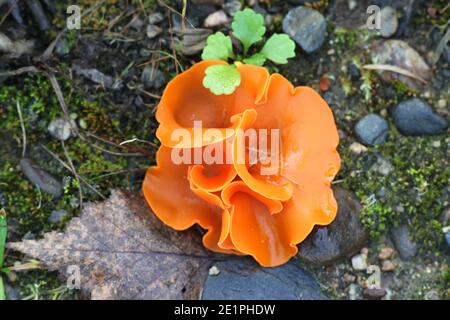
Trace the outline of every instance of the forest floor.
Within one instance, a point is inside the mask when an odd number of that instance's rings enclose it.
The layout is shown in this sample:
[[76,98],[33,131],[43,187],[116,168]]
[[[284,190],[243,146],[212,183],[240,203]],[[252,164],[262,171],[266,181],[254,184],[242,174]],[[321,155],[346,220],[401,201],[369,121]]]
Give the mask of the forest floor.
[[[35,41],[32,52],[16,57],[0,55],[0,72],[19,70],[0,79],[0,205],[8,214],[8,241],[40,238],[45,232],[64,229],[65,223],[78,215],[82,204],[107,198],[112,189],[139,190],[147,167],[153,164],[157,148],[155,110],[165,85],[170,79],[200,59],[199,54],[187,55],[177,32],[170,32],[181,26],[181,1],[79,0],[83,15],[81,30],[66,30],[66,7],[75,1],[58,1],[52,10],[46,11],[50,28],[42,31],[28,8],[21,4],[22,25],[14,20],[7,8],[0,7],[0,31],[15,40],[27,39]],[[319,91],[332,108],[341,138],[339,149],[343,165],[334,183],[353,192],[362,204],[361,220],[370,238],[366,244],[368,264],[385,266],[381,276],[387,299],[448,299],[450,279],[448,264],[450,244],[445,238],[450,219],[450,171],[448,146],[450,142],[448,131],[434,135],[406,136],[401,134],[389,114],[389,108],[413,97],[426,101],[441,117],[449,117],[449,87],[450,67],[444,52],[437,62],[433,61],[433,54],[448,25],[450,10],[444,1],[415,1],[410,17],[405,1],[378,1],[395,6],[403,29],[401,34],[391,37],[409,43],[430,67],[430,75],[425,84],[419,83],[410,86],[400,80],[386,81],[375,71],[361,67],[373,63],[372,54],[383,37],[362,27],[366,18],[364,0],[350,11],[347,6],[350,1],[309,1],[311,6],[323,14],[327,22],[326,40],[317,52],[310,55],[297,46],[297,56],[282,67],[269,66],[270,72],[280,72],[295,85],[308,85]],[[8,297],[22,299],[80,299],[79,293],[68,289],[55,272],[34,269],[8,273],[5,279]],[[363,270],[356,270],[349,257],[326,266],[313,266],[299,260],[299,264],[313,274],[329,297],[337,299],[361,299],[368,273]],[[355,134],[355,124],[369,113],[379,114],[388,122],[389,134],[384,143],[363,147]],[[24,156],[61,181],[62,193],[58,198],[40,190],[24,177],[20,163]],[[258,10],[265,13],[269,33],[282,32],[281,22],[288,11],[303,1],[259,1]],[[73,121],[80,132],[63,142],[49,135],[48,125],[66,113]],[[188,7],[187,20],[198,28],[209,14],[222,8],[220,4]],[[25,257],[7,249],[5,267],[27,261]],[[163,20],[155,22],[160,29],[156,36],[150,35],[147,28],[149,17],[157,18],[154,12],[159,12]],[[410,237],[405,245],[395,240],[402,227],[406,227]],[[44,59],[38,57],[58,38],[52,54]],[[414,253],[408,258],[402,257],[402,246],[414,246]],[[386,259],[379,257],[388,248],[394,248],[394,254]],[[379,159],[389,172],[372,169]],[[216,30],[230,28],[226,24],[212,28]]]

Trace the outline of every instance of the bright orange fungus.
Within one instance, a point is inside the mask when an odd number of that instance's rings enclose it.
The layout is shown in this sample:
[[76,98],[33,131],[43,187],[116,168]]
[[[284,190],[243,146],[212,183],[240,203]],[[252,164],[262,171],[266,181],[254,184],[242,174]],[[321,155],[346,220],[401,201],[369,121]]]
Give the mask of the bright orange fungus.
[[[207,230],[203,237],[204,246],[215,252],[251,255],[263,266],[277,266],[286,262],[298,252],[297,244],[303,241],[316,225],[328,225],[336,216],[337,206],[330,184],[340,167],[340,157],[336,150],[339,140],[332,112],[325,101],[310,87],[293,87],[289,81],[279,74],[270,75],[265,68],[253,65],[239,64],[237,68],[241,76],[241,83],[231,95],[215,95],[202,85],[206,67],[225,62],[204,60],[177,76],[167,85],[157,110],[156,117],[160,125],[156,133],[162,145],[156,155],[157,165],[148,169],[143,185],[145,198],[154,212],[164,223],[177,230],[184,230],[196,224]],[[261,164],[237,161],[236,151],[241,147],[242,142],[231,129],[278,129],[280,133],[279,166],[271,175],[260,174]],[[192,152],[205,150],[212,145],[221,145],[223,152],[228,151],[232,154],[230,163],[220,164],[213,163],[175,164],[172,158],[173,151]],[[173,139],[173,132],[180,129],[195,134],[194,121],[201,121],[203,131],[214,127],[218,135],[181,140]]]

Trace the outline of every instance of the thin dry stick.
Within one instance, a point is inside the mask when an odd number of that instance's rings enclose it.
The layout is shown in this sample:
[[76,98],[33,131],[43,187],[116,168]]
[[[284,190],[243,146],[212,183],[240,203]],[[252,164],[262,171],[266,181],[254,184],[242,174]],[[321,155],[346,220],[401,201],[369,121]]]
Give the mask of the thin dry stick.
[[[41,145],[41,147],[64,167],[70,172],[74,175],[74,172],[73,172],[71,167],[61,159],[54,153],[45,146],[43,145]],[[80,181],[82,182],[90,189],[104,200],[107,198],[94,187],[85,179],[81,176],[79,176]]]
[[27,144],[27,140],[26,131],[23,119],[21,108],[19,101],[17,101],[16,104],[17,110],[19,117],[22,133],[22,157],[24,158],[26,154]]
[[0,76],[5,76],[7,77],[12,76],[16,76],[21,75],[25,73],[39,73],[40,71],[40,70],[33,66],[26,66],[28,67],[24,67],[14,70],[10,71],[0,72]]
[[385,71],[389,71],[404,75],[408,77],[413,78],[425,84],[427,83],[427,81],[421,77],[412,73],[409,71],[400,67],[391,65],[383,64],[369,64],[362,66],[363,69],[374,70]]
[[67,150],[67,149],[63,140],[61,140],[61,142],[64,153],[69,165],[72,169],[72,171],[76,179],[78,184],[79,196],[80,204],[80,208],[83,208],[83,194],[79,176]]
[[16,5],[18,0],[13,0],[15,1],[10,4],[10,8],[7,11],[3,17],[0,21],[0,27],[3,24],[6,19],[11,13],[14,9],[15,5]]

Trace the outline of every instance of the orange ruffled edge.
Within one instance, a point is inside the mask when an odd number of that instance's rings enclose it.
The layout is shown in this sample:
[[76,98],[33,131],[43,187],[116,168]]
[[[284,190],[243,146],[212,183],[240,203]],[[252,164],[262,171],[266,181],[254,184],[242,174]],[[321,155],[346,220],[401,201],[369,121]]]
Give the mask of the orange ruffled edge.
[[[241,84],[233,94],[228,96],[215,96],[202,86],[204,71],[208,66],[223,62],[205,61],[197,64],[171,81],[167,86],[157,111],[157,119],[160,123],[157,134],[162,144],[157,154],[157,166],[148,169],[143,186],[144,195],[155,214],[166,224],[177,230],[184,230],[197,223],[207,231],[203,238],[204,245],[211,250],[218,252],[252,255],[262,266],[277,266],[286,262],[297,253],[296,245],[305,239],[315,225],[325,225],[331,223],[336,215],[337,207],[330,184],[340,167],[340,159],[336,149],[339,140],[332,113],[325,101],[310,87],[293,87],[285,78],[278,74],[269,75],[265,68],[249,65],[239,65],[238,69],[241,74]],[[267,181],[262,177],[251,173],[246,165],[224,165],[211,169],[219,173],[212,177],[201,174],[205,170],[212,170],[203,165],[174,165],[169,154],[174,146],[169,133],[176,128],[192,129],[193,120],[202,120],[205,127],[223,130],[227,128],[280,128],[283,147],[281,171],[278,177],[282,182]],[[219,143],[224,141],[198,141],[190,141],[199,148],[212,143]],[[233,139],[232,148],[236,147],[233,137],[225,137]]]

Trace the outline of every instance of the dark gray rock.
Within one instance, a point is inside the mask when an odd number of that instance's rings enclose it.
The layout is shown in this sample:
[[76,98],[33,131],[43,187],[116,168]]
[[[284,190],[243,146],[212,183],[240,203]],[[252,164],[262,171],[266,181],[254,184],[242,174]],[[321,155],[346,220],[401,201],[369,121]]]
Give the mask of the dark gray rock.
[[359,68],[352,62],[348,64],[348,73],[352,81],[356,81],[360,79],[361,77],[361,73]]
[[48,173],[42,169],[38,167],[29,159],[24,158],[20,160],[20,167],[27,179],[35,185],[41,190],[58,198],[62,195],[62,184],[58,180]]
[[411,136],[432,135],[443,133],[448,127],[448,123],[446,119],[435,113],[431,107],[425,102],[417,98],[413,98],[402,102],[394,107],[390,108],[390,112],[396,126],[402,134]]
[[372,113],[367,115],[356,123],[355,128],[355,133],[360,142],[366,145],[371,146],[378,144],[384,143],[388,135],[389,126],[386,120],[380,116]]
[[450,247],[450,232],[447,232],[445,235],[445,239],[448,246]]
[[49,223],[54,224],[61,222],[65,218],[68,216],[68,212],[66,210],[62,209],[60,210],[53,210],[47,220]]
[[283,31],[289,35],[301,46],[303,50],[309,53],[316,51],[321,47],[325,39],[326,31],[326,21],[322,14],[316,10],[301,6],[299,6],[289,11],[285,17],[282,24]]
[[277,300],[323,300],[328,298],[321,291],[317,282],[307,273],[291,262],[275,268],[262,268],[250,259],[244,258],[237,260],[230,260],[218,262],[215,265],[220,272],[219,274],[209,275],[204,284],[202,298],[204,300]]
[[233,16],[239,11],[240,11],[242,6],[241,1],[237,0],[228,0],[224,3],[223,7],[226,12],[231,16]]
[[391,232],[392,239],[399,253],[401,258],[405,260],[409,260],[413,258],[417,252],[417,243],[413,242],[410,234],[410,231],[407,225],[403,225],[392,229]]
[[299,247],[299,257],[308,262],[319,265],[329,265],[341,259],[349,257],[360,250],[364,245],[368,239],[368,235],[360,222],[360,212],[362,207],[354,194],[342,188],[334,188],[334,194],[338,203],[338,211],[335,220],[329,225],[325,227],[317,227]]
[[369,300],[379,300],[385,296],[387,292],[386,291],[384,288],[366,288],[365,290],[364,288],[363,294],[364,298],[368,299]]

